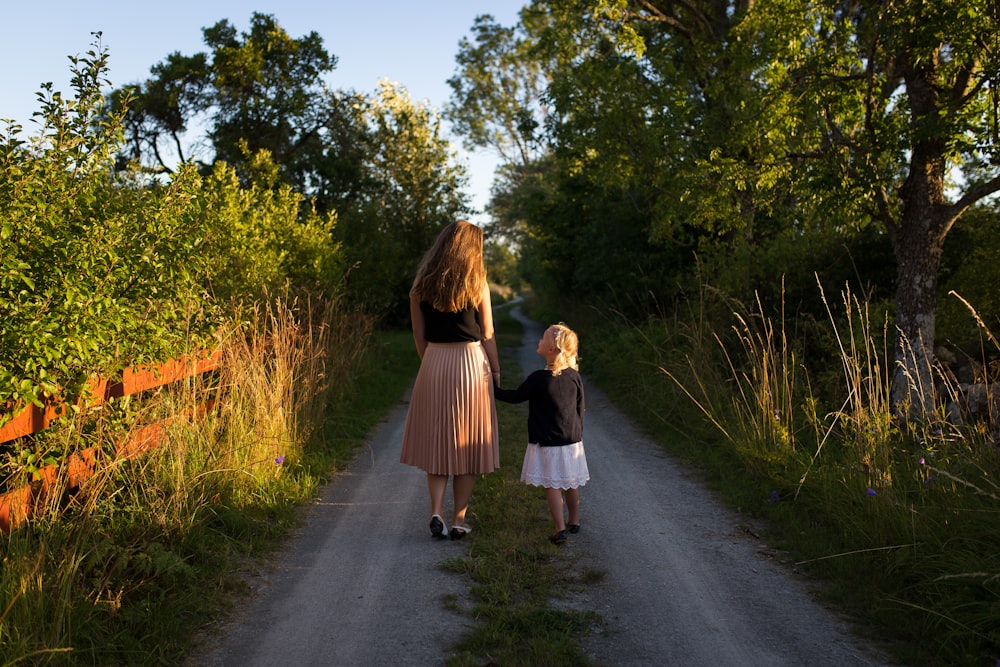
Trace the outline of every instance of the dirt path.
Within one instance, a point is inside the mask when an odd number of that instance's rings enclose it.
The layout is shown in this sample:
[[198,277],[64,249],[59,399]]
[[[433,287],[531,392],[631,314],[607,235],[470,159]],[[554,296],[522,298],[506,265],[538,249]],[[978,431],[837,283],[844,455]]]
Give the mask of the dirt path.
[[[584,439],[592,480],[581,490],[583,529],[564,547],[579,557],[579,565],[607,572],[606,579],[572,602],[602,614],[606,624],[585,641],[584,650],[599,664],[610,666],[809,666],[888,665],[886,658],[851,634],[848,624],[813,601],[805,584],[771,558],[765,545],[742,529],[738,518],[634,428],[594,386],[587,385],[588,408]],[[372,435],[368,449],[328,485],[273,570],[258,575],[255,598],[218,635],[224,639],[192,659],[190,665],[248,667],[278,665],[441,665],[469,619],[442,608],[444,594],[466,595],[464,579],[440,571],[439,560],[464,554],[466,543],[431,540],[427,527],[427,492],[423,473],[397,462],[406,405],[401,405]],[[534,352],[541,328],[514,312],[526,327],[520,362],[525,373],[539,366]],[[520,448],[524,443],[501,443]]]

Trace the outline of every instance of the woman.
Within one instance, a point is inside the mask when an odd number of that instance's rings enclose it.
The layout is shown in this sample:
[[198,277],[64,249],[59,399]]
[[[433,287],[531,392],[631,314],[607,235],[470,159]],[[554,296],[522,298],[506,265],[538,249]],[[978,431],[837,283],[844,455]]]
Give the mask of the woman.
[[412,393],[403,438],[401,462],[426,471],[431,503],[430,531],[433,537],[444,537],[443,503],[449,476],[453,476],[454,513],[449,534],[452,539],[461,539],[472,530],[464,521],[477,474],[492,472],[499,467],[498,435],[493,385],[499,382],[499,364],[493,324],[491,301],[483,257],[483,229],[461,219],[443,229],[421,262],[410,292],[410,310],[414,340],[421,362]]

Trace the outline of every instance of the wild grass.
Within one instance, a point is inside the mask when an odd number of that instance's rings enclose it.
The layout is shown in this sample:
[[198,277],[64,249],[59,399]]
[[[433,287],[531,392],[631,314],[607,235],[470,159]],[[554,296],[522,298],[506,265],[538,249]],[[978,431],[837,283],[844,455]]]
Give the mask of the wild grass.
[[[944,367],[932,368],[940,401],[935,408],[900,418],[890,392],[893,340],[888,318],[845,288],[838,303],[827,303],[828,323],[788,321],[783,312],[767,312],[759,300],[749,309],[705,287],[694,304],[638,326],[621,321],[594,323],[604,331],[598,336],[591,330],[591,361],[595,378],[614,396],[630,396],[619,403],[671,451],[695,465],[736,509],[769,520],[768,540],[785,550],[793,564],[824,581],[827,601],[852,613],[875,638],[887,640],[904,664],[994,665],[1000,655],[1000,451],[991,419],[964,411],[966,394]],[[995,346],[995,336],[984,330],[983,340]]]
[[[453,667],[493,664],[504,665],[527,665],[580,666],[590,664],[579,649],[577,639],[600,620],[593,612],[563,608],[554,604],[564,590],[571,590],[600,578],[600,573],[577,570],[568,553],[547,541],[551,526],[543,489],[524,485],[519,480],[526,436],[526,406],[498,403],[501,449],[501,470],[478,479],[470,511],[474,521],[490,528],[474,534],[466,557],[445,562],[446,569],[469,576],[473,607],[468,611],[474,620],[471,631],[454,647],[456,655],[447,662]],[[514,354],[521,344],[522,330],[519,323],[505,314],[498,315],[497,330],[506,384],[517,382],[521,376]]]
[[[189,650],[195,632],[225,610],[244,586],[238,572],[251,558],[272,549],[296,521],[295,507],[311,497],[324,474],[346,460],[376,420],[399,395],[412,374],[407,366],[413,345],[408,335],[373,335],[373,321],[345,310],[339,301],[303,303],[272,302],[221,338],[224,357],[219,374],[148,396],[120,400],[98,413],[44,433],[42,438],[61,439],[64,452],[95,445],[103,452],[95,475],[73,493],[51,497],[32,520],[2,538],[3,567],[0,574],[0,664],[178,664]],[[117,454],[117,444],[145,420],[165,419],[160,445],[145,454],[127,459]],[[189,417],[208,400],[215,405],[200,418]],[[24,473],[7,467],[9,477]]]

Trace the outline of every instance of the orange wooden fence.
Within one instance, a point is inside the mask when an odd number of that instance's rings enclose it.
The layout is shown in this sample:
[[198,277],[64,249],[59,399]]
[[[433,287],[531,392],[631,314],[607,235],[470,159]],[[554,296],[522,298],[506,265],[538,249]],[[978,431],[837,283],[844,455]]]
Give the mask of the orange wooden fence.
[[[78,404],[82,410],[92,409],[112,398],[126,396],[153,389],[216,369],[222,353],[217,351],[200,357],[187,357],[169,361],[152,368],[143,366],[125,368],[120,382],[96,378],[91,381],[85,399]],[[51,465],[40,469],[35,483],[0,494],[0,532],[5,533],[32,515],[34,508],[61,489],[55,488],[59,481],[60,468],[65,471],[65,484],[70,488],[81,484],[94,473],[96,465],[96,452],[92,447],[71,455],[61,466]],[[29,406],[21,410],[0,429],[0,443],[8,442],[47,429],[52,422],[65,414],[70,407],[61,401],[51,401],[43,407]],[[149,450],[158,443],[164,424],[156,422],[132,431],[127,441],[117,443],[118,456],[131,457]],[[200,411],[208,409],[210,405],[202,405]]]

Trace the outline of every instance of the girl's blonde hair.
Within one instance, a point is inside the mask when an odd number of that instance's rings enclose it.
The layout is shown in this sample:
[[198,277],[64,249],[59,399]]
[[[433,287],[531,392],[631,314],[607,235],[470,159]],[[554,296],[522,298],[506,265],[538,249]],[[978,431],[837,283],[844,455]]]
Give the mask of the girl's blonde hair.
[[445,227],[440,233],[421,261],[409,294],[427,302],[439,312],[458,312],[470,306],[478,306],[486,283],[486,273],[483,256],[483,229],[465,220],[458,220]]
[[550,369],[554,375],[557,375],[567,368],[578,370],[578,335],[563,323],[559,323],[549,326],[553,333],[553,340],[559,352],[556,358],[551,365]]

